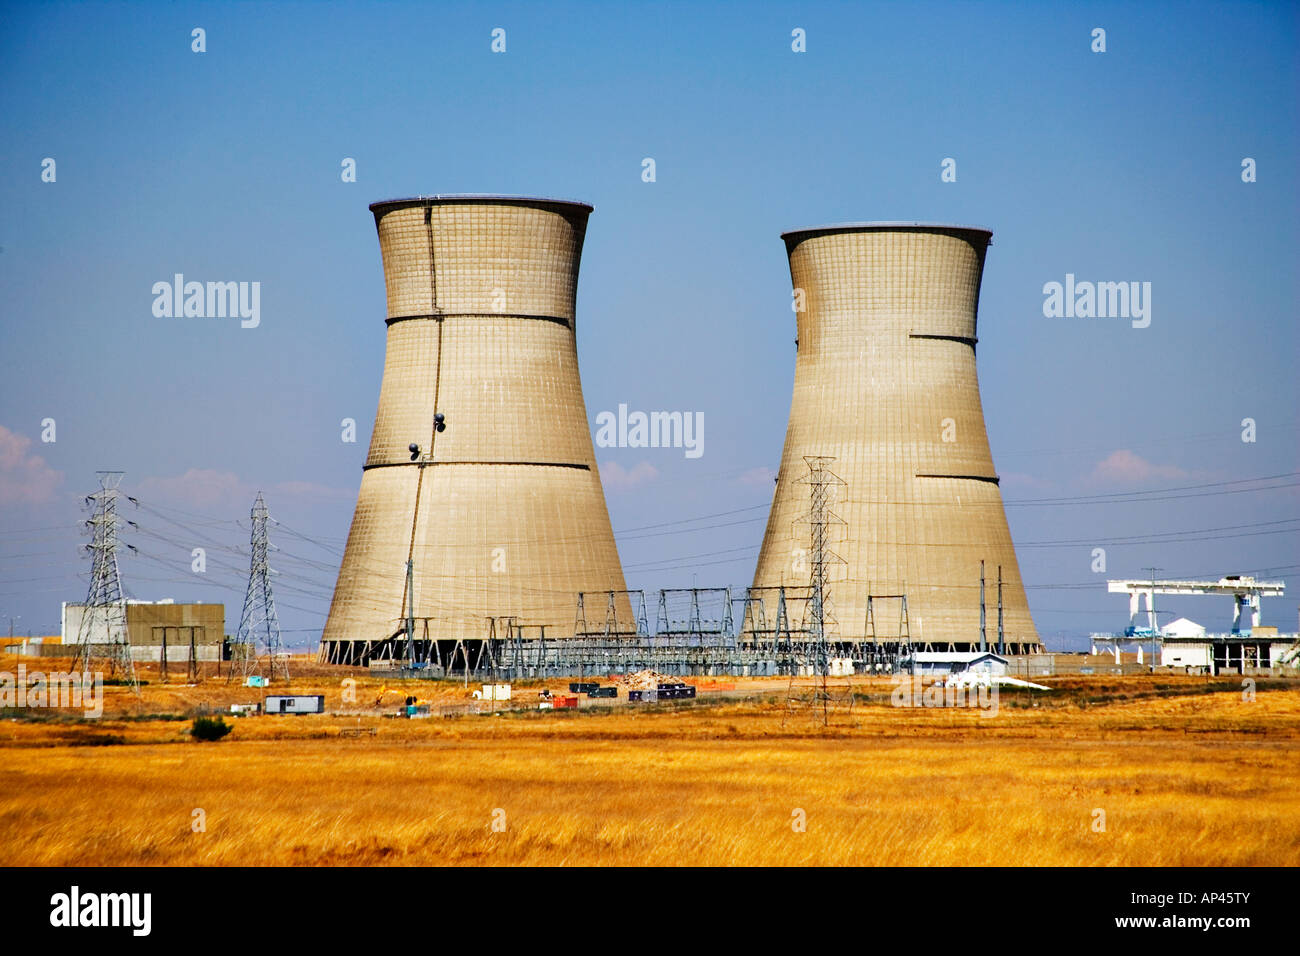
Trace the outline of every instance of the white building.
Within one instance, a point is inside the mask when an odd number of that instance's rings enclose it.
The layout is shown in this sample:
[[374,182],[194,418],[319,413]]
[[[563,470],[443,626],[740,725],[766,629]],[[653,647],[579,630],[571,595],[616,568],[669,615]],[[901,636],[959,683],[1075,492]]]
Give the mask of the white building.
[[1161,629],[1161,634],[1165,637],[1186,638],[1203,637],[1206,632],[1205,627],[1185,618],[1178,618]]
[[963,673],[992,677],[1005,676],[1008,670],[1008,659],[992,652],[971,651],[961,652],[918,651],[911,654],[915,674],[936,676]]
[[1178,641],[1176,642],[1164,642],[1161,646],[1160,662],[1162,666],[1178,668],[1191,668],[1194,672],[1204,670],[1208,672],[1212,665],[1213,657],[1211,644],[1207,642],[1196,642]]
[[1181,618],[1162,630],[1160,662],[1162,666],[1215,675],[1222,673],[1247,673],[1269,668],[1300,666],[1300,646],[1296,635],[1279,635],[1276,627],[1256,625],[1251,632],[1212,634],[1193,622]]

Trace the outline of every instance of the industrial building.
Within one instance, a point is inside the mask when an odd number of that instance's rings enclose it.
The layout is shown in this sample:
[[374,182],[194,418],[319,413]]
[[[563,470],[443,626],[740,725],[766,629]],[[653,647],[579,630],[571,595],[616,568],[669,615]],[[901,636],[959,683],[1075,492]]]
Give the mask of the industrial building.
[[1162,632],[1159,638],[1159,660],[1162,667],[1185,670],[1190,673],[1220,674],[1224,673],[1247,674],[1262,670],[1300,669],[1300,644],[1295,633],[1281,633],[1277,627],[1260,625],[1247,632],[1207,633],[1203,627],[1199,635]]
[[1193,673],[1220,674],[1225,673],[1245,674],[1264,669],[1300,667],[1300,650],[1297,646],[1296,635],[1280,634],[1274,626],[1260,626],[1247,633],[1209,634],[1203,631],[1199,636],[1162,635],[1160,639],[1160,666]]
[[633,620],[596,463],[580,382],[575,335],[576,283],[590,205],[553,199],[460,195],[424,197],[373,203],[387,291],[387,352],[374,428],[353,520],[321,643],[321,661],[363,664],[378,656],[451,660],[464,645],[507,630],[534,640],[573,636],[576,596],[581,592],[617,592],[613,599],[623,621]]
[[[1029,611],[986,433],[976,373],[977,304],[990,231],[979,228],[935,224],[874,222],[826,226],[783,233],[794,290],[797,332],[794,388],[784,449],[751,593],[775,595],[805,627],[818,602],[826,640],[843,644],[867,642],[937,651],[1035,653],[1042,649]],[[809,595],[810,567],[824,569],[822,595]],[[762,628],[747,614],[744,638],[758,640]]]
[[[1155,659],[1159,667],[1187,673],[1222,674],[1247,674],[1284,668],[1300,668],[1300,642],[1297,634],[1280,633],[1277,626],[1261,624],[1261,597],[1284,597],[1286,582],[1258,580],[1251,576],[1236,574],[1213,580],[1184,580],[1128,579],[1107,581],[1108,592],[1129,596],[1129,623],[1123,632],[1093,633],[1091,639],[1093,652],[1111,651],[1118,661],[1122,645],[1136,646],[1140,662],[1144,644],[1148,651],[1147,666]],[[1182,616],[1160,627],[1156,595],[1204,596],[1221,595],[1233,598],[1233,618],[1231,628],[1227,633],[1208,633],[1206,628]],[[1242,612],[1248,608],[1249,619]]]
[[[177,603],[171,600],[150,601],[126,600],[125,605],[126,635],[133,660],[170,663],[189,662],[192,647],[195,661],[220,661],[225,654],[224,605],[212,603]],[[82,637],[81,630],[86,604],[65,602],[62,606],[62,644],[43,646],[39,652],[46,657],[51,654],[72,655]],[[99,625],[101,633],[87,635],[88,643],[102,651],[113,643],[101,616]]]

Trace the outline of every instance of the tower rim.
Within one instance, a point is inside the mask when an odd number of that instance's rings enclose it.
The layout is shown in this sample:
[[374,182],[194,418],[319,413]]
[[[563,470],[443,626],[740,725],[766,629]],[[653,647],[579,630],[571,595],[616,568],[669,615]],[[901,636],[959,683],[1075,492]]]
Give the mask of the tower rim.
[[985,244],[991,244],[992,229],[976,225],[919,221],[850,221],[852,222],[833,223],[787,230],[781,233],[781,237],[790,248],[807,239],[820,236],[877,231],[891,232],[906,231],[954,234],[970,239],[982,238]]
[[369,204],[369,210],[377,216],[397,209],[444,204],[501,204],[572,210],[579,209],[589,214],[595,209],[592,205],[582,201],[562,198],[485,193],[442,193],[381,200]]

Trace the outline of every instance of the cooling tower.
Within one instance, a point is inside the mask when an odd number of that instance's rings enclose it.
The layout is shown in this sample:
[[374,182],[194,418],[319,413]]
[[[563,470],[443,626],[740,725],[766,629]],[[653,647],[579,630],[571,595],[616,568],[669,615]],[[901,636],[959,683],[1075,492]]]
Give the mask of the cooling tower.
[[[377,414],[354,517],[322,641],[322,660],[359,663],[400,648],[409,604],[405,582],[410,558],[415,638],[438,642],[477,641],[488,635],[488,618],[514,617],[530,637],[563,638],[573,635],[577,593],[625,589],[596,463],[580,384],[575,335],[575,292],[589,205],[568,201],[487,196],[437,196],[373,203],[387,290],[387,351]],[[620,619],[632,620],[627,596],[621,596]],[[435,413],[444,416],[444,430],[435,426]]]
[[[811,493],[805,456],[834,458],[825,467],[844,484],[829,483],[826,524],[829,638],[850,641],[868,638],[867,595],[907,595],[908,627],[900,626],[901,599],[873,600],[876,637],[894,641],[906,629],[914,646],[961,650],[980,647],[980,561],[986,562],[988,645],[997,640],[996,574],[1001,565],[1005,633],[1009,652],[1038,650],[1038,638],[1030,615],[985,430],[976,373],[976,312],[989,230],[914,223],[867,223],[830,226],[784,233],[797,310],[797,355],[791,411],[774,499],[755,574],[754,588],[789,587],[791,596],[809,593]],[[794,625],[802,612],[792,600],[789,616]]]

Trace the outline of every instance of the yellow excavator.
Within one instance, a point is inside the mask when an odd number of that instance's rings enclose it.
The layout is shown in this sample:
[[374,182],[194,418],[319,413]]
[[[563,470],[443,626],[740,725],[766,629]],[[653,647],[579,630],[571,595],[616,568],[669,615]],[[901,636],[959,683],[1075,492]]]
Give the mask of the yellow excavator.
[[[404,706],[405,712],[409,715],[412,713],[414,708],[422,706],[431,706],[432,702],[412,695],[405,695]],[[389,688],[384,685],[381,689],[374,702],[374,707],[378,708],[383,707],[385,698],[389,694],[403,694],[402,690]]]

